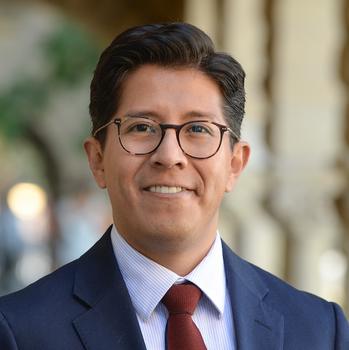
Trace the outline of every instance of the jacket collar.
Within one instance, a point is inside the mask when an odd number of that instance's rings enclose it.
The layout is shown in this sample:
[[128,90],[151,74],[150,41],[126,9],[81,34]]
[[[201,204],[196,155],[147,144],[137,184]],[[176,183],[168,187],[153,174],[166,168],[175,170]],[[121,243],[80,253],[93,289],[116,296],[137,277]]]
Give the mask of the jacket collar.
[[283,348],[284,320],[281,314],[268,305],[266,301],[269,291],[257,272],[255,268],[232,252],[228,246],[223,243],[223,254],[227,281],[227,285],[232,305],[237,349],[242,350],[278,350]]
[[73,292],[75,297],[87,306],[88,310],[73,321],[74,326],[82,342],[86,348],[96,350],[108,350],[114,348],[126,350],[145,349],[144,343],[135,313],[126,287],[117,264],[112,248],[110,236],[110,227],[101,239],[85,254],[77,261],[77,266]]

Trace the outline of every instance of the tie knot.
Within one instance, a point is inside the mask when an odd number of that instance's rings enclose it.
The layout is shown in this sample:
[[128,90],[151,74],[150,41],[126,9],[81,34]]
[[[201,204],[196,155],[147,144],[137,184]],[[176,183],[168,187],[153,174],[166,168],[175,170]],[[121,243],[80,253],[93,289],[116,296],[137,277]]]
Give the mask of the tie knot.
[[176,285],[173,285],[168,291],[163,298],[162,301],[165,306],[170,314],[188,314],[192,315],[201,297],[202,293],[200,289],[196,286],[192,284],[180,284]]

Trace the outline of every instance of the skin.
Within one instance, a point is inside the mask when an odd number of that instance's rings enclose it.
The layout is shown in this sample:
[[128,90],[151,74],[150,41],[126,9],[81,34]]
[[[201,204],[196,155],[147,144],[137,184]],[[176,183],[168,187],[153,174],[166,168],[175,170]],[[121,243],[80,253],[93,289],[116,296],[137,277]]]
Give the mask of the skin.
[[[183,153],[178,145],[175,130],[168,130],[159,148],[153,154],[138,156],[132,155],[123,150],[118,140],[116,126],[110,125],[107,129],[107,136],[104,149],[94,137],[86,139],[84,146],[93,175],[99,187],[107,189],[112,206],[114,223],[118,231],[130,245],[144,255],[182,276],[188,274],[206,255],[215,239],[218,222],[219,208],[225,193],[231,191],[248,160],[250,151],[249,144],[240,142],[231,147],[228,133],[224,134],[221,147],[217,154],[209,159],[199,160],[190,158]],[[226,125],[222,109],[222,97],[217,84],[202,72],[192,68],[175,69],[151,65],[144,65],[129,75],[124,84],[119,107],[115,114],[121,118],[127,114],[144,111],[151,114],[153,119],[163,123],[181,124],[189,120],[208,119]],[[152,185],[182,186],[187,190],[174,194],[151,193],[148,188]]]

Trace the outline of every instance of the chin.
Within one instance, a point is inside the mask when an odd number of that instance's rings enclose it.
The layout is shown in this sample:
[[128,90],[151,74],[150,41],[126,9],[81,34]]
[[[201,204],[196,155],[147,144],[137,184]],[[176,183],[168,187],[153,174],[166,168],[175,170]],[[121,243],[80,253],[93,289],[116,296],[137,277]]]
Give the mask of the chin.
[[189,224],[184,224],[176,223],[172,224],[168,222],[163,223],[152,227],[151,231],[148,231],[148,236],[151,241],[160,245],[165,249],[167,246],[168,248],[183,247],[187,243],[191,243],[199,238],[197,236],[197,232],[194,226]]
[[195,219],[193,216],[182,214],[176,216],[176,213],[171,212],[171,215],[159,215],[152,218],[148,218],[148,224],[152,231],[167,236],[178,236],[190,234],[192,232],[200,225],[194,225]]

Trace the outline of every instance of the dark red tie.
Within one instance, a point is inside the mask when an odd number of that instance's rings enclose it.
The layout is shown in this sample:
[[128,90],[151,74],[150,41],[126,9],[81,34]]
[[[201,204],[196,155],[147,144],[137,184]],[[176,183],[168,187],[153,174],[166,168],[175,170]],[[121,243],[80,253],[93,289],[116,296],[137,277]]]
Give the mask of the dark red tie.
[[169,313],[169,317],[167,323],[167,332],[166,336],[167,344],[167,350],[207,350],[200,332],[191,317],[201,297],[202,292],[199,288],[192,284],[180,284],[178,285],[173,285],[162,299],[163,304],[165,305]]

